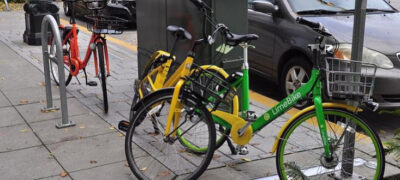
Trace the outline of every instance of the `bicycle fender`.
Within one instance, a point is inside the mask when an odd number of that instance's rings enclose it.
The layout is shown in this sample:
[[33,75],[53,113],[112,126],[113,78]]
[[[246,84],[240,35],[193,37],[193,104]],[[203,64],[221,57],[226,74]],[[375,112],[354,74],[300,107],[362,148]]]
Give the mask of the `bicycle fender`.
[[138,101],[134,107],[131,107],[131,111],[135,111],[134,112],[138,110],[144,103],[144,102],[148,101],[148,99],[152,98],[152,97],[157,95],[157,93],[161,93],[169,91],[171,91],[171,95],[173,93],[174,89],[174,87],[167,87],[169,88],[164,88],[156,91],[147,95]]
[[[224,69],[214,65],[202,65],[201,68],[205,69],[209,69],[213,70],[217,72],[225,78],[225,79],[229,77],[229,75]],[[238,115],[239,115],[239,97],[237,96],[235,96],[233,100],[233,114]],[[194,70],[193,69],[191,73],[193,73]]]
[[[304,109],[297,113],[288,120],[283,126],[279,132],[276,138],[273,146],[270,152],[272,154],[274,154],[276,152],[279,140],[283,134],[284,130],[296,119],[304,114],[305,114],[315,109],[315,104]],[[357,111],[358,112],[363,111],[361,110],[363,109],[352,106],[346,105],[348,104],[336,103],[324,103],[322,104],[323,108],[331,108],[342,109],[353,112]]]
[[225,77],[223,78],[228,78],[229,76],[229,74],[223,69],[217,66],[213,65],[204,65],[200,67],[207,70],[208,69],[210,69],[216,71],[222,75],[223,76]]

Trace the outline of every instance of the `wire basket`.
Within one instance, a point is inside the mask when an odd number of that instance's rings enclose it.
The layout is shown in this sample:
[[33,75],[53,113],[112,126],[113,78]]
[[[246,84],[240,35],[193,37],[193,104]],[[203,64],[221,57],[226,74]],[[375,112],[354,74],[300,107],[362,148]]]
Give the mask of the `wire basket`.
[[99,34],[122,34],[124,29],[126,29],[126,24],[128,21],[124,19],[117,17],[113,16],[95,15],[88,15],[84,17],[88,19],[87,25],[87,29],[92,32]]
[[233,99],[237,94],[236,90],[231,87],[227,81],[218,75],[197,65],[193,64],[194,69],[190,75],[186,77],[186,81],[183,88],[185,92],[196,95],[196,96],[201,98],[202,102],[209,108],[214,111],[223,104],[228,107],[232,106],[231,101],[232,103]]
[[328,96],[333,99],[353,99],[357,100],[368,101],[373,92],[375,80],[375,77],[377,66],[373,64],[364,63],[359,61],[338,59],[334,58],[325,58],[325,64],[327,91]]

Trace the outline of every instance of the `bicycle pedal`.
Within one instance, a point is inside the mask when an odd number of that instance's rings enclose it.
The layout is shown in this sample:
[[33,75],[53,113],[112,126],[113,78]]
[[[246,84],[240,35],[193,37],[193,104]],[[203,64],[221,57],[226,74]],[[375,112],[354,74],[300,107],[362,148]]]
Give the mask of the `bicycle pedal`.
[[127,131],[130,125],[130,122],[123,120],[121,120],[118,124],[118,129],[124,132],[128,132]]
[[65,48],[63,48],[63,55],[68,55],[69,54],[69,50]]
[[247,111],[246,113],[246,117],[244,119],[249,122],[253,122],[256,121],[257,117],[257,116],[254,111]]
[[89,86],[97,86],[97,82],[93,81],[88,81],[86,84]]
[[237,153],[238,151],[239,155],[247,155],[249,152],[248,148],[246,147],[248,146],[237,145],[235,149]]

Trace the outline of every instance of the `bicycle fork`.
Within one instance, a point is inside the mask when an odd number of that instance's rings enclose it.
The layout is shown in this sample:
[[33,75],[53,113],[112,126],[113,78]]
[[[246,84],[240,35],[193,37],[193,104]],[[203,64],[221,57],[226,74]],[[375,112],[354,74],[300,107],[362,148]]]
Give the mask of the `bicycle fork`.
[[322,85],[320,80],[318,80],[313,90],[313,99],[315,107],[316,114],[318,125],[318,126],[323,144],[325,154],[325,158],[331,159],[330,158],[332,157],[332,153],[330,147],[330,143],[328,137],[326,122],[325,117],[323,110],[321,94]]
[[[169,110],[168,119],[166,125],[165,131],[164,133],[165,137],[164,137],[167,141],[170,137],[168,136],[171,134],[174,139],[176,135],[176,130],[179,123],[180,113],[181,113],[182,105],[179,101],[179,97],[180,91],[185,81],[182,79],[180,79],[177,83],[174,90],[173,96],[171,101],[171,105]],[[170,131],[171,125],[173,120],[174,122],[173,126],[174,124],[173,132],[170,133]]]

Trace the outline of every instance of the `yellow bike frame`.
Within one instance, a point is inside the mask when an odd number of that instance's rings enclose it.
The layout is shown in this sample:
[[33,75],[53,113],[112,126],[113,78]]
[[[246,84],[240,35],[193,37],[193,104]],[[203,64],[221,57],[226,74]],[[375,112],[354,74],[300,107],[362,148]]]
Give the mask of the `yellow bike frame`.
[[[176,90],[174,92],[173,98],[171,102],[170,112],[174,113],[169,113],[165,131],[165,135],[169,134],[172,122],[174,122],[174,130],[179,123],[179,120],[182,106],[178,100],[179,96],[180,89],[184,83],[184,77],[192,73],[191,68],[194,60],[192,56],[187,56],[183,62],[173,74],[167,79],[168,75],[171,65],[175,58],[171,58],[161,65],[154,69],[144,77],[138,85],[138,89],[139,97],[143,99],[144,95],[142,89],[143,84],[147,82],[151,86],[152,92],[162,88],[175,86]],[[228,78],[229,75],[221,68],[214,65],[204,65],[200,67],[204,69],[212,70],[223,76],[224,78]],[[154,61],[163,56],[169,56],[171,55],[167,52],[159,50],[154,53],[148,61]],[[239,112],[239,100],[236,95],[233,100],[232,114],[238,116]],[[173,132],[172,137],[176,137],[176,132]]]

